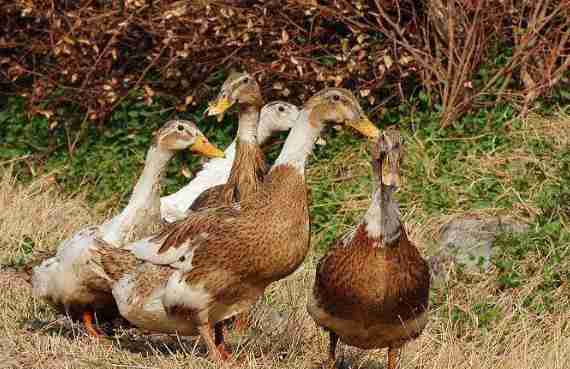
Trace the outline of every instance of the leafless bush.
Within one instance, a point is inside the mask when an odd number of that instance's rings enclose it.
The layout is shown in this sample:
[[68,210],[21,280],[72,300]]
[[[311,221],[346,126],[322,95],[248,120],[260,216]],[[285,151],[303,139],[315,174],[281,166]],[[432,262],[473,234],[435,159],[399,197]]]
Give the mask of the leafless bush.
[[[396,46],[410,54],[419,67],[421,79],[428,92],[435,90],[436,100],[442,103],[442,125],[447,126],[487,95],[502,98],[519,94],[524,95],[523,115],[528,111],[529,103],[559,82],[570,64],[569,44],[568,40],[570,29],[570,3],[566,1],[548,0],[535,1],[523,0],[511,0],[504,2],[489,0],[429,0],[426,13],[420,14],[414,11],[415,23],[422,25],[416,34],[412,34],[402,27],[400,10],[395,17],[388,14],[380,3],[376,0],[378,30],[392,40]],[[510,52],[501,53],[507,59],[500,63],[487,60],[497,47],[510,48]],[[518,76],[525,86],[520,90],[508,90],[513,88],[512,79]],[[488,68],[487,75],[482,77],[482,67]]]
[[354,14],[347,16],[335,5],[324,6],[308,1],[270,1],[263,3],[252,1],[161,1],[20,0],[1,8],[1,18],[7,19],[0,42],[3,86],[18,92],[26,91],[32,112],[52,116],[59,105],[69,102],[78,103],[92,120],[104,119],[131,90],[139,91],[149,103],[158,94],[172,99],[181,111],[210,92],[205,82],[217,82],[224,77],[217,72],[236,67],[258,74],[267,90],[275,96],[289,96],[308,93],[326,83],[339,85],[349,80],[354,85],[367,89],[377,88],[376,74],[369,71],[375,67],[370,61],[367,49],[373,46],[362,35],[353,33]]
[[[405,0],[343,1],[289,0],[285,1],[127,0],[18,0],[0,7],[0,18],[5,19],[0,26],[0,88],[27,96],[29,112],[43,115],[55,122],[59,107],[70,103],[81,106],[83,127],[89,120],[102,122],[130,92],[151,103],[157,95],[169,99],[180,111],[202,101],[230,68],[245,69],[259,76],[268,98],[285,97],[299,101],[324,85],[341,85],[355,89],[374,106],[396,98],[406,98],[417,75],[435,103],[443,106],[443,125],[447,125],[487,95],[522,96],[524,110],[535,97],[545,93],[559,82],[568,67],[568,0],[507,0]],[[503,64],[490,63],[486,58],[501,48],[512,48],[511,55]],[[482,78],[481,65],[497,65]]]
[[570,2],[566,1],[541,0],[536,2],[511,0],[505,3],[513,24],[513,38],[515,51],[519,53],[520,62],[518,70],[519,77],[523,85],[522,93],[523,97],[522,113],[526,115],[530,105],[537,97],[545,94],[553,88],[569,70],[570,64]]

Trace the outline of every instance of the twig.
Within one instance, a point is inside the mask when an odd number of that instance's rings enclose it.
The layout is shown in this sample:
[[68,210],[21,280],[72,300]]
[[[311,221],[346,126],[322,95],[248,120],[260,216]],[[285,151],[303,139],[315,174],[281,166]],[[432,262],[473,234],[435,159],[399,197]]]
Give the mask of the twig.
[[0,162],[0,166],[17,162],[25,160],[31,157],[33,155],[29,154],[25,154],[25,155]]

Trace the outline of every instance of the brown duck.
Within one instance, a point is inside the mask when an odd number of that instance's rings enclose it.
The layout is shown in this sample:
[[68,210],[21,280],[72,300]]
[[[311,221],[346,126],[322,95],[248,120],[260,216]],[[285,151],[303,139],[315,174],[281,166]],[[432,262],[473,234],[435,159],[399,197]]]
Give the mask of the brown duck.
[[[217,362],[229,357],[224,346],[223,331],[219,323],[246,310],[261,296],[268,285],[293,273],[302,263],[309,249],[310,231],[305,174],[305,164],[316,140],[327,122],[346,123],[368,136],[377,137],[379,131],[365,116],[355,97],[345,89],[325,89],[306,102],[297,122],[292,129],[277,160],[265,177],[260,189],[252,198],[231,205],[195,212],[184,221],[174,224],[159,234],[130,245],[130,252],[110,248],[100,251],[101,274],[114,283],[113,293],[122,315],[136,325],[151,329],[177,332],[182,335],[200,334],[208,346],[210,357]],[[133,313],[149,306],[154,307],[153,314],[142,315]]]
[[[264,176],[267,172],[265,158],[258,142],[258,135],[260,119],[263,102],[259,86],[255,79],[248,73],[232,73],[224,83],[217,98],[208,108],[208,114],[222,116],[232,105],[237,105],[239,112],[238,130],[236,140],[236,155],[226,184],[214,186],[200,194],[190,207],[190,211],[221,206],[251,199],[261,187]],[[243,313],[236,317],[236,328],[243,330],[247,325],[247,314]]]
[[364,349],[388,348],[388,369],[396,369],[400,349],[406,342],[419,336],[426,325],[430,280],[429,268],[413,243],[408,239],[404,227],[401,223],[398,203],[393,198],[393,193],[399,183],[399,165],[401,158],[401,138],[397,131],[389,130],[379,138],[372,163],[375,173],[379,178],[378,187],[373,196],[372,202],[363,220],[354,231],[338,242],[318,264],[313,292],[308,304],[308,311],[317,324],[329,332],[330,340],[328,366],[334,369],[335,353],[338,339],[349,345]]
[[239,112],[238,130],[236,140],[236,155],[226,184],[212,187],[200,194],[189,209],[195,211],[200,209],[227,205],[250,198],[259,190],[263,177],[267,171],[264,155],[258,143],[257,136],[260,113],[263,103],[259,85],[249,73],[232,73],[224,83],[217,98],[208,109],[209,115],[215,115],[222,116],[234,104],[238,106]]

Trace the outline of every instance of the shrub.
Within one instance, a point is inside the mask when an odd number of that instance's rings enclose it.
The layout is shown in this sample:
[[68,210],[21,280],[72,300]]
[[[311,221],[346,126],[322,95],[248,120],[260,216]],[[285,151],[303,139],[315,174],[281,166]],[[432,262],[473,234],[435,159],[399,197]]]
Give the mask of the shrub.
[[487,97],[516,98],[522,102],[521,111],[526,112],[530,103],[539,96],[546,94],[563,79],[570,63],[568,52],[570,8],[567,1],[483,0],[319,1],[313,0],[212,2],[204,0],[18,0],[1,8],[3,36],[0,41],[1,88],[26,96],[30,113],[43,115],[55,122],[63,106],[79,106],[78,124],[90,120],[103,122],[130,92],[149,103],[158,96],[166,97],[181,112],[212,94],[210,86],[217,85],[231,68],[245,69],[257,75],[268,98],[286,97],[298,102],[325,85],[341,85],[354,89],[373,106],[409,99],[420,81],[425,92],[419,96],[426,104],[442,109],[442,125],[448,125],[475,105],[490,101]]

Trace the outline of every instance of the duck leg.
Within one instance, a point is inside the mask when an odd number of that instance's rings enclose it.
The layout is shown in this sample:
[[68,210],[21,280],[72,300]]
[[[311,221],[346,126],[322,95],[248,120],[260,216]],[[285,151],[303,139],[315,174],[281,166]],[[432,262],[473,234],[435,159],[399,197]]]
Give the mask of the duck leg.
[[328,330],[329,334],[329,349],[328,358],[324,366],[323,364],[323,367],[327,369],[335,369],[336,367],[336,350],[338,342],[338,337],[336,333],[330,330]]
[[234,325],[236,331],[240,332],[244,332],[247,329],[248,325],[248,314],[246,313],[242,313],[238,315],[237,314]]
[[396,369],[398,365],[400,350],[400,348],[389,347],[388,349],[387,358],[387,369]]
[[230,356],[230,355],[227,351],[225,346],[224,333],[225,325],[223,321],[220,321],[214,325],[214,339],[217,350],[220,352],[224,360],[227,360]]
[[94,319],[94,314],[92,310],[88,309],[86,309],[83,313],[82,318],[85,328],[88,334],[93,337],[99,338],[105,336],[105,335],[100,332],[94,325],[93,323]]
[[204,340],[208,349],[208,354],[210,359],[218,363],[221,363],[227,360],[229,356],[225,350],[223,346],[223,334],[222,332],[220,347],[216,344],[216,338],[213,336],[218,336],[220,331],[219,331],[214,334],[214,330],[218,331],[215,327],[213,330],[211,324],[201,325],[198,329],[200,335]]

